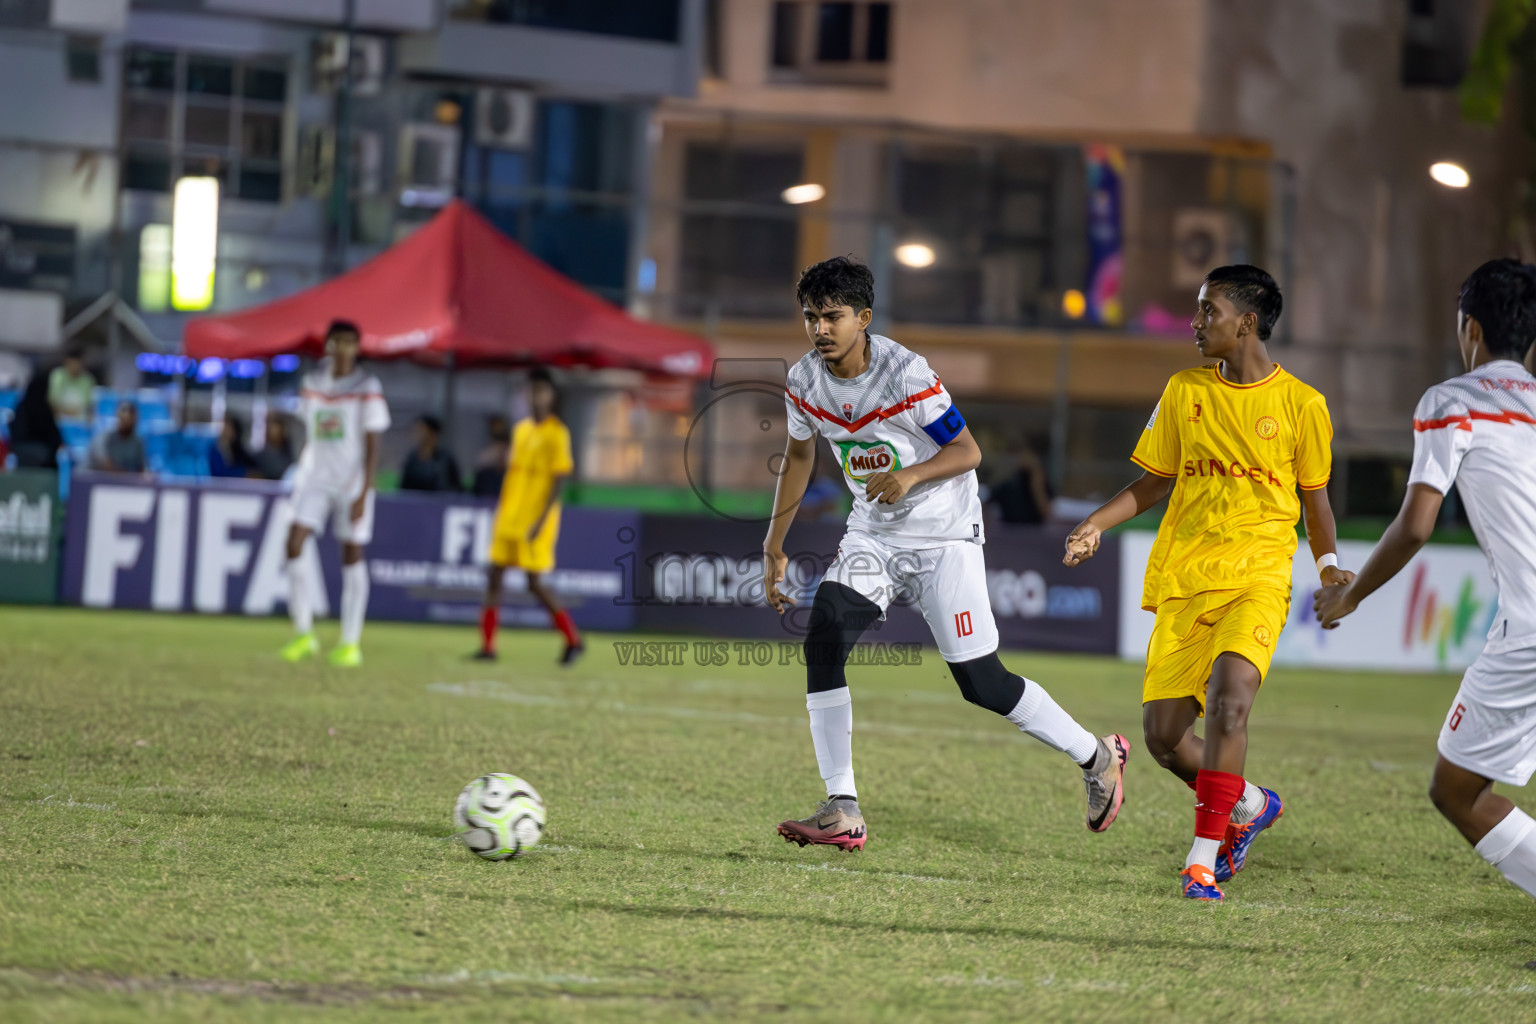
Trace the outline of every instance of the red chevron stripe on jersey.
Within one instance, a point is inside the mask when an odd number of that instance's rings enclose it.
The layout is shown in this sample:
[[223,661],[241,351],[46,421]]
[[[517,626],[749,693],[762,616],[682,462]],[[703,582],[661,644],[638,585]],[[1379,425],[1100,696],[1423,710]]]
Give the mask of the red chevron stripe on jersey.
[[835,423],[843,427],[850,433],[855,433],[877,418],[884,419],[889,418],[911,408],[924,399],[942,393],[943,389],[940,380],[935,376],[935,383],[928,388],[908,396],[899,402],[887,408],[873,410],[856,421],[845,422],[834,414],[804,401],[786,389],[786,394],[794,404],[809,415]]
[[1459,430],[1472,431],[1472,421],[1500,422],[1505,424],[1522,423],[1536,425],[1536,417],[1521,412],[1505,411],[1490,413],[1473,410],[1466,415],[1460,416],[1451,416],[1429,420],[1414,420],[1414,431],[1421,432],[1454,426]]

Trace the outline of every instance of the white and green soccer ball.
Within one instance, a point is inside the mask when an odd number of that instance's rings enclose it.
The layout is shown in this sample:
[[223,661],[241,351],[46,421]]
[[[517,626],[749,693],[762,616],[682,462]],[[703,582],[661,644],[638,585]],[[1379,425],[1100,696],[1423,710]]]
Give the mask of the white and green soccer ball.
[[479,857],[499,861],[514,858],[534,846],[541,837],[545,822],[544,804],[535,789],[523,779],[511,774],[491,773],[475,779],[464,788],[454,805],[453,816],[458,839]]

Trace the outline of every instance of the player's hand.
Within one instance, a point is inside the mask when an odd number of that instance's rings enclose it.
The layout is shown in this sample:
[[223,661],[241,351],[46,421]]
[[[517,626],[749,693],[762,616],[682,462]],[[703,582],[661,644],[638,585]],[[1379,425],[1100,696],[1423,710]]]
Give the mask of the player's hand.
[[[1349,584],[1340,582],[1324,586],[1314,593],[1314,613],[1323,629],[1336,629],[1341,620],[1355,610],[1358,602],[1351,596]],[[1339,573],[1348,576],[1352,582],[1354,573]]]
[[1320,581],[1324,587],[1342,585],[1347,585],[1353,582],[1356,574],[1347,570],[1343,570],[1335,566],[1326,566],[1320,574]]
[[771,550],[764,548],[764,576],[765,598],[770,606],[781,615],[785,612],[787,606],[792,606],[796,604],[794,600],[779,590],[778,584],[784,580],[787,568],[787,555],[780,549]]
[[361,520],[365,514],[367,506],[367,490],[352,503],[350,510],[350,520],[355,523]]
[[866,498],[871,501],[878,501],[887,504],[894,504],[907,494],[911,486],[911,482],[903,470],[897,470],[892,472],[882,472],[874,474],[866,482]]
[[1066,539],[1063,563],[1068,566],[1076,566],[1090,559],[1098,550],[1102,537],[1102,530],[1086,520],[1074,529]]

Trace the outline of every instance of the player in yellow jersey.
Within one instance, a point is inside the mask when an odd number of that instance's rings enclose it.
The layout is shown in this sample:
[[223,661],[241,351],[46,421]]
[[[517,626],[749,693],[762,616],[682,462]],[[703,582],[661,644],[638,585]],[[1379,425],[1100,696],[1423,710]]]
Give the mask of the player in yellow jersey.
[[[1150,754],[1197,793],[1195,840],[1182,872],[1183,894],[1190,899],[1222,899],[1219,884],[1241,869],[1253,839],[1281,816],[1280,797],[1243,779],[1248,717],[1288,614],[1298,518],[1304,511],[1310,547],[1324,585],[1353,579],[1337,567],[1335,524],[1325,489],[1331,470],[1331,423],[1323,396],[1270,360],[1265,344],[1281,312],[1282,296],[1272,276],[1255,266],[1220,267],[1207,275],[1191,325],[1202,356],[1220,361],[1182,372],[1171,378],[1131,458],[1145,473],[1074,528],[1066,542],[1065,564],[1078,565],[1096,552],[1102,534],[1172,495],[1148,561],[1141,606],[1157,613],[1148,651],[1143,697],[1144,734]],[[1204,741],[1192,729],[1201,715],[1207,718]]]
[[508,470],[503,484],[489,556],[487,586],[481,617],[482,646],[475,658],[493,661],[504,572],[510,566],[526,573],[527,587],[549,613],[554,626],[563,634],[566,645],[560,662],[570,664],[585,651],[582,640],[568,611],[562,608],[542,580],[542,575],[553,569],[560,522],[560,497],[562,486],[574,468],[569,430],[554,413],[558,396],[549,372],[537,367],[528,374],[531,417],[518,423],[513,430]]

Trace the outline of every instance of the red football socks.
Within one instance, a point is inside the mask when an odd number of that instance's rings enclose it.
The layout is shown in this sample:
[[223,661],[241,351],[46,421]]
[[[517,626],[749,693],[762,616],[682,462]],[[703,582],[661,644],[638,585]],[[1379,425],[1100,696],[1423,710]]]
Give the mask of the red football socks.
[[488,653],[494,653],[496,634],[498,626],[498,608],[494,606],[482,607],[480,619],[480,625],[482,636],[482,650]]
[[[561,609],[552,614],[553,625],[562,633],[568,645],[573,647],[581,645],[581,637],[568,611]],[[1241,785],[1238,793],[1241,795]]]
[[1200,838],[1222,841],[1225,837],[1232,810],[1243,795],[1246,783],[1242,776],[1230,773],[1202,769],[1198,773],[1195,788],[1197,797],[1195,835]]

